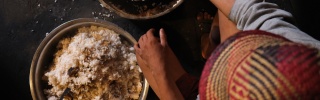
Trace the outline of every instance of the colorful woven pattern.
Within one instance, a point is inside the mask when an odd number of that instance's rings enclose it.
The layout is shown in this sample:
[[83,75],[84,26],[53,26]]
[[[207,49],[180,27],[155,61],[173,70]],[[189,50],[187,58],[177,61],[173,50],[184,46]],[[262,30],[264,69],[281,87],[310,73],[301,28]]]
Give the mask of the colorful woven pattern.
[[200,99],[205,100],[219,99],[220,100],[237,99],[235,100],[249,99],[270,100],[279,99],[283,100],[288,99],[300,99],[305,100],[316,99],[320,99],[320,50],[300,44],[292,42],[284,38],[267,32],[255,30],[256,31],[247,31],[241,32],[230,38],[222,44],[214,51],[209,59],[208,59],[202,74],[199,86]]

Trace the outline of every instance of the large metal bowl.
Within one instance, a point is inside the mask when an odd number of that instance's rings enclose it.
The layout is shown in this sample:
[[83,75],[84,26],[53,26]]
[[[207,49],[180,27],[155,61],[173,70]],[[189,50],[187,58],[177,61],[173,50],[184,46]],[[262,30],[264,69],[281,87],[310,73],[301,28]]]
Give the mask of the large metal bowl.
[[184,0],[99,0],[99,1],[102,5],[104,7],[110,10],[111,11],[113,11],[120,16],[124,18],[133,19],[150,19],[154,18],[159,17],[166,14],[170,12],[176,8],[183,3]]
[[[31,66],[30,71],[30,87],[32,96],[34,100],[46,100],[46,98],[44,92],[43,93],[44,88],[48,86],[47,82],[41,79],[43,78],[44,72],[48,67],[51,61],[52,62],[53,60],[53,54],[55,53],[56,47],[59,41],[63,38],[67,36],[71,36],[75,34],[76,33],[78,28],[85,26],[89,26],[94,25],[104,27],[112,30],[120,34],[121,39],[125,39],[126,40],[132,44],[136,44],[136,40],[127,32],[123,30],[123,29],[112,23],[107,21],[95,19],[85,18],[79,18],[81,19],[77,19],[69,21],[59,26],[52,31],[50,32],[48,36],[46,36],[37,49],[34,55]],[[144,76],[141,80],[143,84],[143,88],[140,95],[140,100],[145,100],[147,96],[149,85]]]

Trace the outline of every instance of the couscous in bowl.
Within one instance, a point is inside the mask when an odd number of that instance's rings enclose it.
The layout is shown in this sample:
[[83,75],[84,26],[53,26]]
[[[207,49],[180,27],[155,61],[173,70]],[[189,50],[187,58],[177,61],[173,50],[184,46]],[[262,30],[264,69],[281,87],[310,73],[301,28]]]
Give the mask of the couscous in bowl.
[[[121,40],[122,41],[127,41],[129,45],[133,45],[136,41],[129,33],[125,31],[121,28],[114,24],[110,22],[102,20],[86,18],[80,18],[82,19],[77,19],[70,21],[67,22],[59,26],[49,33],[49,35],[42,41],[37,50],[34,56],[31,67],[30,72],[30,87],[33,99],[36,100],[43,100],[50,99],[48,95],[48,89],[53,88],[52,83],[48,84],[48,79],[44,78],[46,73],[47,74],[50,70],[49,69],[53,65],[52,62],[56,59],[54,55],[57,51],[57,47],[62,39],[64,39],[67,37],[72,37],[76,35],[80,28],[88,27],[86,28],[88,28],[93,26],[97,28],[100,27],[114,31],[114,33],[118,33]],[[141,84],[141,90],[138,99],[141,100],[147,99],[146,98],[149,86],[142,73],[140,73],[139,77]],[[64,87],[63,92],[64,93],[57,93],[61,95],[59,96],[65,97],[63,96],[70,97],[74,97],[69,92],[67,96],[65,92],[75,91],[71,89],[68,89]],[[80,72],[78,67],[74,67],[70,66],[66,69],[65,68],[66,74],[70,74],[70,78],[71,77],[70,73],[74,73],[75,69]],[[115,83],[111,81],[107,84],[113,84]],[[70,81],[66,83],[69,83],[75,81],[73,80]],[[56,100],[62,97],[57,96]],[[89,79],[93,80],[93,78]],[[133,59],[132,56],[131,59]],[[130,70],[130,65],[129,68]],[[69,70],[72,69],[74,70]],[[50,98],[53,99],[55,98]]]

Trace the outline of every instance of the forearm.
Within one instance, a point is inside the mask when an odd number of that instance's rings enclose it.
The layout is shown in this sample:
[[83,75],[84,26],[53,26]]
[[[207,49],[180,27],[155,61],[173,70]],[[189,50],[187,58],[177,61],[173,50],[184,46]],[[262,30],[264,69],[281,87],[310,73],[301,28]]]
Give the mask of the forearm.
[[209,0],[225,15],[225,16],[229,16],[229,15],[234,4],[235,0]]
[[155,78],[160,94],[159,98],[163,100],[183,100],[183,97],[175,83],[170,77],[168,73],[160,73],[154,72],[153,75],[154,79]]

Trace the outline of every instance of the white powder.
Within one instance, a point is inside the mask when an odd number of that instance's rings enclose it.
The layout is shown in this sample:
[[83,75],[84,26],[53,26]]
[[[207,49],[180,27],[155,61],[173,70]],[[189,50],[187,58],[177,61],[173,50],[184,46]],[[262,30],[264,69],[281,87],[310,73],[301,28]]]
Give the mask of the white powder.
[[63,93],[67,88],[70,89],[69,95],[65,95],[63,99],[71,99],[98,100],[121,99],[119,100],[138,99],[142,86],[140,76],[141,72],[136,60],[133,47],[127,42],[121,40],[118,34],[111,30],[100,27],[93,26],[87,27],[80,28],[78,33],[72,37],[66,38],[60,41],[57,47],[58,49],[54,56],[54,61],[49,70],[45,74],[46,79],[48,79],[48,84],[53,87],[44,91],[48,99],[54,100],[60,98]]

